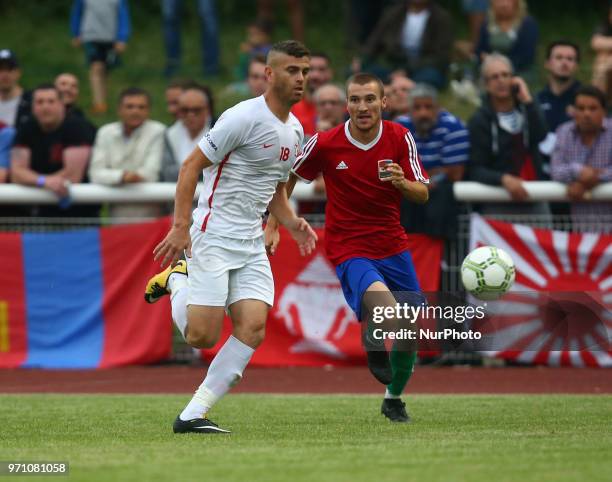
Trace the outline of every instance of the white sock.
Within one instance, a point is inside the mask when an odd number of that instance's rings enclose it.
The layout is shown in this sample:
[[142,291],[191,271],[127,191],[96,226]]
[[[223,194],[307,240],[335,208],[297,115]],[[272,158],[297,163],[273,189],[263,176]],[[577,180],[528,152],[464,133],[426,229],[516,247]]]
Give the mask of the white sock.
[[180,420],[188,420],[205,416],[217,401],[221,398],[242,378],[242,374],[255,350],[231,335],[214,358],[210,366],[206,377],[195,393],[192,399],[180,415]]
[[169,275],[167,283],[167,287],[171,294],[177,291],[182,287],[188,285],[188,279],[185,274],[181,273],[174,272]]
[[181,334],[185,339],[185,331],[187,324],[187,307],[188,289],[187,278],[185,275],[178,273],[172,273],[168,280],[168,288],[171,294],[171,299],[172,317]]
[[400,399],[401,397],[401,395],[395,395],[391,394],[387,387],[384,398],[387,399]]

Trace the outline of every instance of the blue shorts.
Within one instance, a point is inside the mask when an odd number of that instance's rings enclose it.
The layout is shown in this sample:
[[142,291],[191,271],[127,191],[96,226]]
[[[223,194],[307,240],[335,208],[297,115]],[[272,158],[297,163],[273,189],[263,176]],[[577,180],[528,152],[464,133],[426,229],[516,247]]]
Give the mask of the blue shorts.
[[400,291],[421,292],[410,252],[406,250],[396,255],[381,259],[373,259],[358,257],[348,259],[336,267],[336,272],[341,284],[345,299],[356,315],[361,322],[361,304],[364,293],[371,284],[377,281],[384,283],[391,291]]

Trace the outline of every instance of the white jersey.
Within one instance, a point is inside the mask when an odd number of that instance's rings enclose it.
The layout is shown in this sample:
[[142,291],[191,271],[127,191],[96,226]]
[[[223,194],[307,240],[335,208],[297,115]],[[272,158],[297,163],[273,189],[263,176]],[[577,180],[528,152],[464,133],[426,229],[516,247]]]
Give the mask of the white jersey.
[[192,228],[235,239],[253,239],[262,235],[262,218],[279,182],[287,182],[289,171],[301,149],[304,136],[302,126],[291,112],[285,124],[269,110],[263,95],[240,103],[224,112],[213,127],[199,142],[199,148],[214,165],[204,170],[204,187],[193,215],[194,224]]

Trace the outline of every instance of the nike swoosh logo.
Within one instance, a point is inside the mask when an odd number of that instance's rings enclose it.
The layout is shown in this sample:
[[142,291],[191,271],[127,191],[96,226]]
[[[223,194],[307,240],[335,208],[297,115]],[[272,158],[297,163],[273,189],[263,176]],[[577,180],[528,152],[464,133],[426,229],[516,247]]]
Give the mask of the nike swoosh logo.
[[263,147],[265,149],[273,146],[273,144],[264,144]]
[[197,427],[191,427],[194,429],[206,429],[215,430],[219,432],[229,433],[229,431],[217,427],[211,426],[201,426]]

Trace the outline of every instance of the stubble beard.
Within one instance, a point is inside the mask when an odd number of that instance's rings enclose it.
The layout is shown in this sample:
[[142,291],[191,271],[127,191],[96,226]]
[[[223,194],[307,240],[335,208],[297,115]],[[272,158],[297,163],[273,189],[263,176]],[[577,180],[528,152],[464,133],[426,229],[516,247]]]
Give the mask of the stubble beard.
[[290,108],[294,105],[299,102],[303,99],[304,91],[302,91],[302,95],[298,97],[294,97],[294,92],[292,87],[283,85],[281,86],[275,86],[273,89],[275,95],[282,103]]

